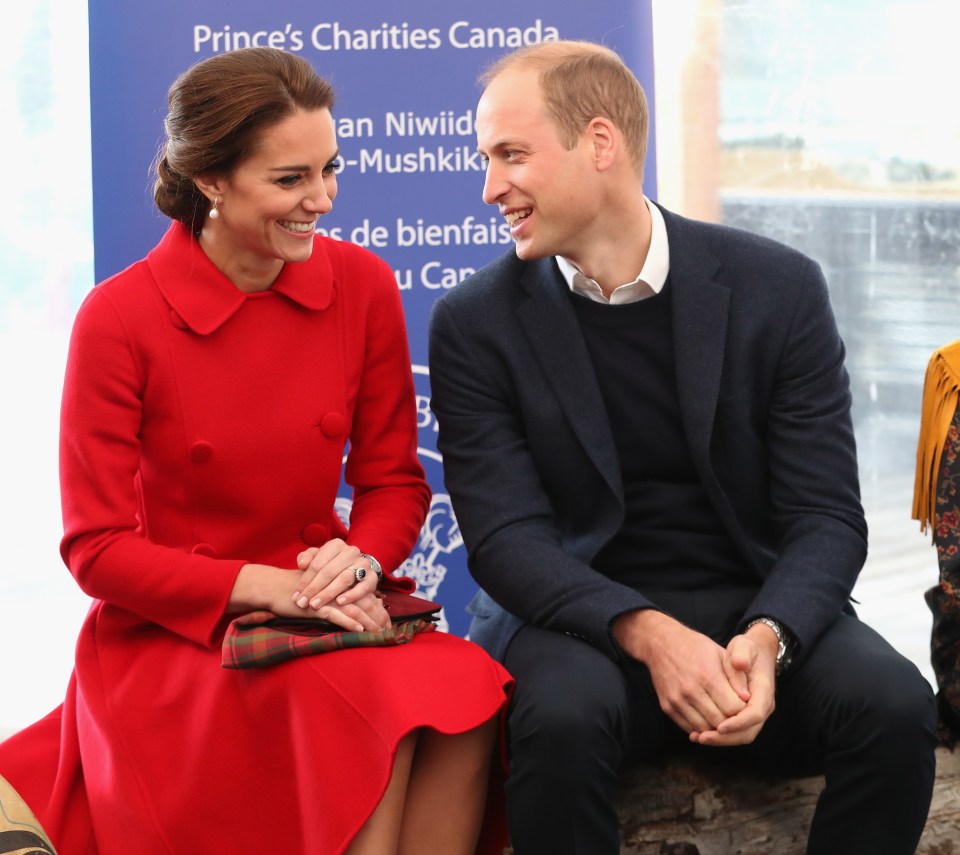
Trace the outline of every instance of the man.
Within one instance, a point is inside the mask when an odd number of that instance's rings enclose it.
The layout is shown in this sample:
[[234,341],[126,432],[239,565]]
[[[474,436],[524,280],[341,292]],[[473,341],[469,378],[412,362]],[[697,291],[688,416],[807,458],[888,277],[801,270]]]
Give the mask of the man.
[[826,773],[827,783],[810,830],[809,853],[913,853],[924,824],[934,780],[934,709],[931,689],[915,667],[854,616],[848,599],[867,552],[843,351],[819,266],[799,253],[757,236],[677,217],[646,200],[641,189],[648,113],[642,88],[615,53],[591,43],[559,42],[519,49],[488,71],[476,116],[479,151],[489,163],[482,196],[510,222],[516,248],[460,284],[436,304],[430,324],[432,392],[448,486],[481,592],[472,605],[471,637],[504,663],[518,680],[509,718],[510,774],[507,787],[512,839],[516,853],[618,853],[618,826],[612,800],[623,768],[686,745],[731,763],[788,774]]

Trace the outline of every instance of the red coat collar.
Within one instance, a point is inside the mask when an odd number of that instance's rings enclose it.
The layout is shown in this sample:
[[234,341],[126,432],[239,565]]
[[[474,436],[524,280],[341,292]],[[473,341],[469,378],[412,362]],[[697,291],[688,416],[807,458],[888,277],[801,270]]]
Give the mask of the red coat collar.
[[[194,332],[206,335],[216,330],[239,310],[248,297],[214,266],[187,228],[174,221],[157,246],[147,254],[147,264],[159,289],[171,307]],[[311,259],[303,263],[285,264],[271,290],[309,309],[322,311],[331,304],[335,289],[331,266],[320,240],[316,238]]]

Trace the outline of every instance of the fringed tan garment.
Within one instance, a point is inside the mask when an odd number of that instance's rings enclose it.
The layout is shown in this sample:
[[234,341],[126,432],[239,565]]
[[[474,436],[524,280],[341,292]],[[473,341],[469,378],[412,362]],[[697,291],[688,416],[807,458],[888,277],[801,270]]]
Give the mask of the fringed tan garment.
[[926,372],[924,384],[921,420],[918,443],[913,508],[913,518],[920,521],[922,532],[926,532],[928,526],[934,527],[937,483],[940,462],[948,430],[960,400],[960,339],[936,350],[931,357]]

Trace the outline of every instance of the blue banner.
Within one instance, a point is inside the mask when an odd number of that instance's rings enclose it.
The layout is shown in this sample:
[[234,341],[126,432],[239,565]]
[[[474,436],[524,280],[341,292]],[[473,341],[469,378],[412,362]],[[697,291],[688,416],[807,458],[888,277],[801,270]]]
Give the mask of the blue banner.
[[[286,0],[275,5],[256,0],[154,4],[89,0],[95,273],[98,282],[144,256],[160,238],[169,222],[153,205],[150,166],[162,141],[167,89],[180,72],[200,60],[228,50],[253,45],[278,47],[304,56],[334,85],[338,100],[334,112],[343,163],[335,209],[318,222],[318,231],[371,248],[391,265],[403,297],[417,389],[421,457],[435,496],[414,554],[400,572],[415,578],[423,593],[444,603],[444,628],[465,636],[469,622],[464,607],[476,588],[466,569],[465,553],[444,483],[430,403],[426,331],[432,301],[479,267],[512,247],[508,229],[495,208],[482,203],[483,164],[477,153],[473,117],[480,90],[475,80],[484,67],[516,46],[561,38],[598,40],[619,52],[645,86],[653,113],[653,68],[650,0],[600,0],[563,7],[554,0],[529,0],[522,4],[493,0],[481,5],[454,0],[424,0],[407,4],[362,0],[349,4],[310,0]],[[652,130],[644,184],[648,196],[656,196],[654,136]],[[340,498],[338,512],[349,516],[350,498]]]

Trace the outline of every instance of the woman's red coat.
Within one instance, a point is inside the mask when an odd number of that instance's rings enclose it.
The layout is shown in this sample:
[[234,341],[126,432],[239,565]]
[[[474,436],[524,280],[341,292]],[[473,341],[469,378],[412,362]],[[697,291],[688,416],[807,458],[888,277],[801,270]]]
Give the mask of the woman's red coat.
[[[493,716],[503,705],[507,674],[474,644],[442,633],[429,633],[399,647],[344,650],[250,671],[229,671],[219,667],[225,608],[239,568],[249,561],[293,568],[299,551],[341,535],[393,569],[411,552],[430,499],[417,456],[414,394],[400,297],[392,272],[378,257],[354,245],[317,237],[310,261],[286,265],[270,291],[245,295],[216,270],[187,230],[175,223],[148,257],[93,289],[77,314],[68,359],[61,422],[62,556],[83,590],[95,599],[78,641],[75,670],[63,706],[0,746],[0,771],[30,803],[62,855],[151,853],[341,852],[377,802],[387,783],[396,745],[409,730],[427,725],[444,732],[462,732]],[[333,511],[342,473],[355,493],[348,535]],[[502,848],[502,815],[488,821],[489,852]]]

